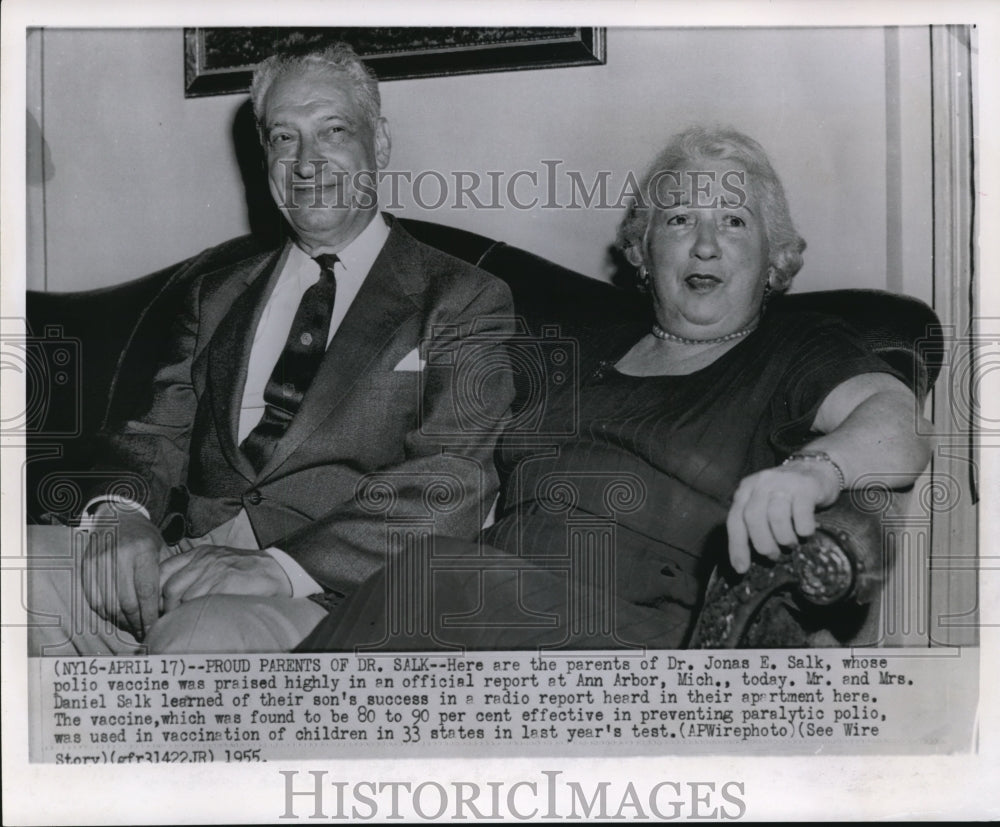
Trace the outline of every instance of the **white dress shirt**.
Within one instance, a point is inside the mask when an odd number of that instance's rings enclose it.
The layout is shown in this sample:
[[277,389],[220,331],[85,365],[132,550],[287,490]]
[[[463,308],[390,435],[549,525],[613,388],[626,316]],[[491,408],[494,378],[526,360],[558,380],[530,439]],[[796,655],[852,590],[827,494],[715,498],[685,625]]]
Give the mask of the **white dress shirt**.
[[[264,392],[272,371],[282,352],[295,315],[305,291],[319,281],[321,270],[319,264],[296,244],[289,242],[284,252],[280,275],[265,305],[256,330],[250,353],[247,376],[241,408],[237,440],[240,444],[259,422],[264,412]],[[327,346],[337,331],[387,238],[390,231],[380,216],[376,216],[352,243],[337,253],[339,260],[335,265],[336,293]]]

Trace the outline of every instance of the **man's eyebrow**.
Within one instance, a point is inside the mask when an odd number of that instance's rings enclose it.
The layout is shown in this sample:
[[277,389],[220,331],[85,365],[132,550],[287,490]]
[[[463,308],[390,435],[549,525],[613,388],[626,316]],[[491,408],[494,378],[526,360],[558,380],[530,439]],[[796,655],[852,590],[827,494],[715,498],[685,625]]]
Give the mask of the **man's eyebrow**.
[[[756,215],[755,211],[748,207],[745,199],[741,204],[739,201],[731,201],[721,198],[709,204],[699,205],[699,208],[721,206],[726,209],[736,210],[741,209],[745,210],[752,215]],[[663,204],[661,208],[667,210],[680,208],[691,207],[693,201],[686,195],[679,198]]]
[[357,119],[347,114],[337,112],[335,113],[331,113],[321,116],[319,120],[324,123],[331,121],[337,121],[343,123],[348,126],[353,126],[357,123]]
[[[320,115],[314,122],[324,123],[332,121],[336,121],[341,122],[348,126],[354,126],[357,122],[357,120],[347,115],[338,113],[328,113],[330,114]],[[295,123],[282,119],[265,122],[265,128],[269,130],[275,128],[295,128]]]

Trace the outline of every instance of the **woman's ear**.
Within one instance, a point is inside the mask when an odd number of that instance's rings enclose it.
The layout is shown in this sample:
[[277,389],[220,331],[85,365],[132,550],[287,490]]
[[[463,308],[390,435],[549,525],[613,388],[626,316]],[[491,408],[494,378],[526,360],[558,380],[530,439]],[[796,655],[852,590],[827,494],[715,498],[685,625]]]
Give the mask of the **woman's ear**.
[[637,268],[641,267],[643,263],[643,258],[638,245],[632,245],[624,249],[624,253],[626,258],[631,265]]

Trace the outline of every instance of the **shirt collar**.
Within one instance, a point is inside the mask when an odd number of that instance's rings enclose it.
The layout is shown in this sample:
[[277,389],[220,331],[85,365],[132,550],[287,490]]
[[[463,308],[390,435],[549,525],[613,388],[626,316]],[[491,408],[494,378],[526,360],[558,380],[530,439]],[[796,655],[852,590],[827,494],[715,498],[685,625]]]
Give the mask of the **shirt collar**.
[[[362,232],[348,245],[337,253],[340,263],[337,268],[339,276],[342,268],[350,278],[363,279],[370,270],[389,236],[389,228],[381,215],[377,213]],[[302,263],[306,260],[312,261],[312,257],[292,241],[289,255]]]

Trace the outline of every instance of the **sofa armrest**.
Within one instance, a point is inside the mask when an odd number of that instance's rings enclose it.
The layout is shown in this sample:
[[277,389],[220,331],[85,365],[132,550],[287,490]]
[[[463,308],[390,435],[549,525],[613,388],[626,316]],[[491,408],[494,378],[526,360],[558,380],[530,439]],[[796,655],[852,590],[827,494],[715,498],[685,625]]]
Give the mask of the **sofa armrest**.
[[816,646],[822,643],[848,645],[864,636],[870,631],[872,606],[877,606],[885,571],[880,514],[858,509],[850,492],[845,492],[833,506],[817,515],[819,526],[815,535],[803,543],[786,551],[778,561],[755,560],[746,575],[740,577],[727,567],[715,568],[689,644],[690,648],[771,648]]

